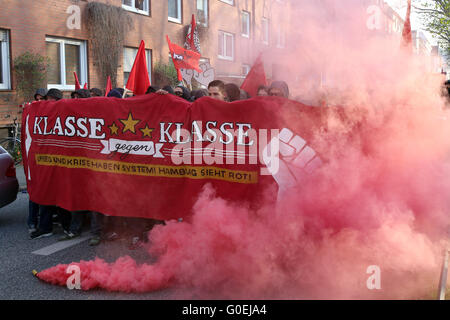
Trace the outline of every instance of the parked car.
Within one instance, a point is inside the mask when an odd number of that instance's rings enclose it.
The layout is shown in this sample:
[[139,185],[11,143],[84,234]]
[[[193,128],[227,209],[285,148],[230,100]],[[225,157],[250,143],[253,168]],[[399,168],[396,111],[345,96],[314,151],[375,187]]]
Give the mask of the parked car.
[[16,176],[16,169],[14,164],[14,160],[10,154],[2,147],[0,145],[0,208],[5,206],[11,203],[16,200],[19,189],[19,185],[18,180]]

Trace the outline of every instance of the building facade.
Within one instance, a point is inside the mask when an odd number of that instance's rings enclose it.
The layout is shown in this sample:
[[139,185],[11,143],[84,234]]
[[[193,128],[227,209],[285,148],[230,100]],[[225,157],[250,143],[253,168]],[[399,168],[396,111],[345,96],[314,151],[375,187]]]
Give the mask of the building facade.
[[[166,39],[167,34],[172,42],[182,46],[193,14],[195,15],[199,29],[202,61],[207,61],[214,70],[215,78],[240,84],[258,55],[263,54],[273,57],[281,54],[286,49],[286,36],[290,21],[289,15],[292,1],[288,0],[98,0],[97,2],[119,7],[128,15],[131,22],[131,30],[123,34],[123,47],[120,53],[116,86],[123,87],[126,82],[141,40],[145,42],[150,80],[154,83],[154,67],[157,62],[170,63],[169,51]],[[50,65],[46,72],[47,88],[58,88],[68,95],[76,88],[73,72],[77,72],[81,86],[88,82],[88,87],[104,89],[106,85],[105,75],[100,74],[98,64],[94,57],[92,41],[93,36],[88,27],[88,6],[93,1],[79,0],[37,0],[31,1],[1,0],[0,21],[0,128],[10,126],[14,118],[20,117],[20,105],[25,101],[18,95],[16,78],[14,70],[14,59],[25,52],[37,53],[50,59]],[[273,63],[266,61],[266,73],[271,79]]]

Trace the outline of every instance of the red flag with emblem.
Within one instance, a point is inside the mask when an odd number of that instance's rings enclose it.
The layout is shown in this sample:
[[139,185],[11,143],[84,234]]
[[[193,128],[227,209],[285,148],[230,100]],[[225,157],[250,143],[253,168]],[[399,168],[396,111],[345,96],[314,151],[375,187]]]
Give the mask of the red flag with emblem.
[[166,38],[169,48],[171,57],[178,74],[178,80],[182,82],[182,75],[180,69],[193,69],[199,72],[203,72],[199,67],[199,60],[201,56],[199,53],[189,50],[175,44],[171,43],[169,38],[167,35]]

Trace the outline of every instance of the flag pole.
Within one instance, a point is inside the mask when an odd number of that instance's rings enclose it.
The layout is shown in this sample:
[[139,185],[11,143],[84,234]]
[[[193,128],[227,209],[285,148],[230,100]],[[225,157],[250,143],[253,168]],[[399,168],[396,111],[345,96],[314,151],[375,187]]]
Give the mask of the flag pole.
[[438,299],[441,300],[445,300],[446,292],[446,288],[448,272],[449,252],[449,248],[446,248],[444,254],[443,264],[442,265],[440,279],[439,284]]
[[189,85],[185,79],[182,79],[182,82],[185,87],[187,87],[191,92],[192,90],[192,85]]

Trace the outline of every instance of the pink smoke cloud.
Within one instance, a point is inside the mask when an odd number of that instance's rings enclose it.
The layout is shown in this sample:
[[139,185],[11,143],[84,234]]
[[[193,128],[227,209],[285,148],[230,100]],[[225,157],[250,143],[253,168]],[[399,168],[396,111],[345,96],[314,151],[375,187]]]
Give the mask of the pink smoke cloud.
[[[302,24],[301,34],[292,30],[291,37],[301,36],[302,41],[283,64],[296,67],[297,73],[286,74],[286,81],[298,76],[305,81],[290,89],[304,101],[316,101],[325,94],[329,105],[343,106],[336,109],[326,109],[327,120],[322,130],[316,132],[313,143],[324,151],[325,164],[308,179],[286,193],[281,203],[269,201],[276,190],[267,190],[267,199],[260,199],[264,206],[256,212],[239,203],[232,203],[216,197],[212,188],[206,187],[196,202],[191,222],[179,223],[171,220],[164,226],[156,226],[149,235],[148,254],[158,258],[156,263],[139,265],[128,256],[109,264],[99,259],[80,262],[82,289],[100,288],[112,291],[139,292],[159,290],[170,287],[180,288],[196,297],[232,298],[331,299],[406,299],[427,298],[436,293],[442,255],[450,224],[450,124],[450,116],[439,93],[442,79],[426,74],[421,58],[400,49],[400,39],[372,36],[365,26],[365,10],[355,11],[349,5],[337,6],[329,0],[307,4],[297,15]],[[59,265],[39,273],[38,278],[54,284],[67,285],[66,265]],[[381,290],[369,290],[367,268],[372,265],[379,266],[381,271]],[[313,77],[324,70],[329,74],[328,86],[320,89]],[[301,120],[285,117],[287,126],[297,127]]]

